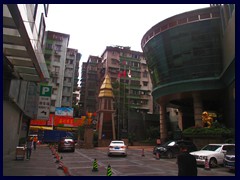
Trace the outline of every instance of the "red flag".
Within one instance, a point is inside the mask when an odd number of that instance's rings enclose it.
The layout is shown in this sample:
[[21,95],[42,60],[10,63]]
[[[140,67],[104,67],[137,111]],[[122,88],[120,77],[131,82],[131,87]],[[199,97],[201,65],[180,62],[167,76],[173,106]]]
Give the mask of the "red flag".
[[126,77],[126,70],[124,70],[122,74],[123,77]]
[[122,71],[124,72],[119,72],[118,75],[119,79],[121,77],[126,77],[126,73],[127,75],[126,70]]

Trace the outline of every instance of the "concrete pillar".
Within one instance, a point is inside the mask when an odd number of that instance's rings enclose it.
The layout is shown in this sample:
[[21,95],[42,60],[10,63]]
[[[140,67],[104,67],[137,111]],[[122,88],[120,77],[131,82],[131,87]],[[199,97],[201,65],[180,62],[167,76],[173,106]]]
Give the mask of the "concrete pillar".
[[99,121],[99,130],[98,139],[102,139],[102,134],[103,120],[103,112],[100,112],[100,114],[99,118],[100,116]]
[[116,138],[115,126],[114,117],[114,113],[112,113],[112,128],[113,136],[113,140],[117,139]]
[[181,110],[178,110],[178,126],[181,131],[183,130],[183,121],[182,123],[183,119],[182,116],[183,118],[183,114]]
[[193,100],[194,114],[195,126],[198,126],[202,127],[202,111],[203,113],[202,101],[200,93],[195,92],[191,95],[193,96]]
[[167,137],[166,121],[166,106],[162,104],[160,106],[160,136],[161,142],[165,142],[165,141]]

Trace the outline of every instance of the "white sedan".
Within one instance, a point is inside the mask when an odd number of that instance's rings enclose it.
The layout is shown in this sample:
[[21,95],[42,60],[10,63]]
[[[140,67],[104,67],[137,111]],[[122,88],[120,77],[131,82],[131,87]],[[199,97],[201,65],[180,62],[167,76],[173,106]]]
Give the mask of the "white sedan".
[[108,149],[108,156],[113,155],[120,155],[127,156],[127,147],[124,142],[125,141],[115,140],[113,141],[111,141],[111,142]]
[[208,164],[210,168],[216,167],[219,165],[223,165],[224,155],[227,151],[234,148],[235,146],[235,144],[209,144],[205,146],[201,149],[202,150],[191,152],[190,154],[194,155],[194,156],[196,159],[198,165],[205,165],[205,162],[207,158],[209,164]]

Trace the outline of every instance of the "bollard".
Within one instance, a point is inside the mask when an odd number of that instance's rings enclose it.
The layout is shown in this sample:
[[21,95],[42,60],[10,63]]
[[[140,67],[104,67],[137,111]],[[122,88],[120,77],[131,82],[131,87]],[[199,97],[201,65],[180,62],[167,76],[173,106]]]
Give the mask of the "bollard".
[[98,167],[97,160],[95,158],[93,162],[93,167],[92,172],[94,172],[98,171]]
[[111,167],[112,166],[108,165],[107,170],[107,176],[112,176],[112,172]]

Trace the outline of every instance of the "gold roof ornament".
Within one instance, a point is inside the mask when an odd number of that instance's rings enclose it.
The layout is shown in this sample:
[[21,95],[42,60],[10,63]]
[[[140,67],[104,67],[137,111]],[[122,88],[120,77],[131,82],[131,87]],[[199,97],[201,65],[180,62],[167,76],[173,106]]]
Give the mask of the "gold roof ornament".
[[105,78],[100,88],[100,92],[98,97],[113,97],[111,98],[115,97],[113,95],[113,91],[112,91],[113,89],[111,84],[111,80],[108,74],[105,76]]

